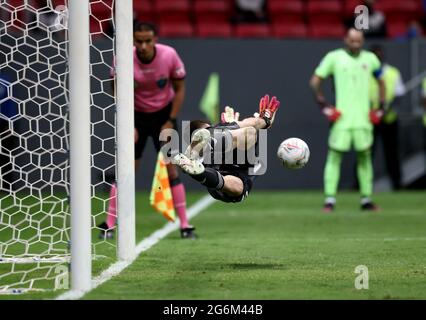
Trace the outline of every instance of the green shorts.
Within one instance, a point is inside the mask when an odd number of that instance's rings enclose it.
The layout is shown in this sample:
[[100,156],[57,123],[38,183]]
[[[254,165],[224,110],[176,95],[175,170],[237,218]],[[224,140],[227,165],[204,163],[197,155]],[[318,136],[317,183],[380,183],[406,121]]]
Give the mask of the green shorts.
[[352,145],[356,151],[364,151],[372,147],[373,141],[373,130],[369,129],[338,129],[336,130],[332,128],[330,131],[328,142],[330,148],[337,151],[345,152],[350,150]]

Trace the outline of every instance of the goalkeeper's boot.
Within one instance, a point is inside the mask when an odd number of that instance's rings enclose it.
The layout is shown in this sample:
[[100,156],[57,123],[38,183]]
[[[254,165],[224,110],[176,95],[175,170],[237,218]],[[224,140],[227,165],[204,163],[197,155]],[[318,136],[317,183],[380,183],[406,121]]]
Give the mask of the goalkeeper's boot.
[[108,239],[113,239],[114,237],[114,228],[109,228],[106,222],[104,222],[97,226],[100,230],[101,229],[100,233],[98,237],[103,240]]
[[172,162],[174,164],[178,166],[186,173],[192,175],[198,175],[204,172],[205,168],[201,160],[199,159],[194,159],[192,160],[185,155],[181,153],[180,153],[173,157]]
[[375,212],[380,211],[380,207],[374,203],[374,202],[367,198],[365,198],[361,200],[361,210],[366,211],[373,211]]
[[192,160],[203,160],[203,155],[204,149],[209,142],[211,137],[209,130],[202,128],[204,129],[200,129],[196,130],[191,139],[191,143],[187,148],[184,154],[186,157]]
[[195,229],[195,227],[191,226],[186,227],[188,228],[183,228],[180,230],[181,234],[181,238],[184,239],[190,239],[194,240],[198,238],[198,237],[194,231]]
[[323,208],[323,212],[328,213],[330,213],[334,211],[335,207],[336,199],[332,197],[328,197],[325,201]]

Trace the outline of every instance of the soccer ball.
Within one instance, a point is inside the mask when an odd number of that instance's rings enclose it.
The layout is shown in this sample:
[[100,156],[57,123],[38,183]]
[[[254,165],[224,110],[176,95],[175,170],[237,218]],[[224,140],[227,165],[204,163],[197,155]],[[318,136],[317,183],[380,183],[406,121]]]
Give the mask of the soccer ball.
[[281,143],[278,149],[277,154],[278,158],[282,161],[282,164],[286,167],[290,169],[298,169],[302,168],[306,165],[309,160],[310,152],[308,145],[302,140],[298,138],[288,138]]

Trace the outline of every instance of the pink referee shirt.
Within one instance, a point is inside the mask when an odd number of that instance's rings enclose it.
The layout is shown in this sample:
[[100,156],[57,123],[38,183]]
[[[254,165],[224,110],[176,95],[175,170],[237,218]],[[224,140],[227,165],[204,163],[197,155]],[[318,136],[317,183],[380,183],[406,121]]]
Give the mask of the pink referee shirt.
[[134,47],[134,70],[135,92],[134,101],[135,99],[135,110],[141,112],[150,113],[159,111],[170,103],[174,97],[175,93],[172,84],[172,80],[181,79],[185,78],[186,74],[185,68],[183,63],[175,49],[169,46],[161,44],[155,44],[156,51],[154,59],[148,64],[142,63],[137,56],[136,47]]

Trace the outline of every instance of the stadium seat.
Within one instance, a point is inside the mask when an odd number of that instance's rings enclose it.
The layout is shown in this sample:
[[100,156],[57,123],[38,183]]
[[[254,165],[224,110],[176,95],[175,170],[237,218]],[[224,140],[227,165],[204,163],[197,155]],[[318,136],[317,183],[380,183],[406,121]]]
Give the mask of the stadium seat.
[[191,8],[189,0],[172,0],[174,1],[166,0],[157,0],[153,2],[154,4],[154,11],[156,15],[157,20],[161,23],[172,22],[177,22],[188,23],[190,20],[190,8]]
[[[16,0],[6,0],[8,1],[3,1],[2,0],[0,10],[3,6],[7,8],[8,8],[8,10],[19,8],[29,7],[34,8],[47,7],[47,4],[40,1],[36,1]],[[54,8],[59,5],[63,5],[65,4],[65,0],[52,0],[52,5],[48,6],[51,8]]]
[[189,23],[177,22],[163,22],[159,24],[159,35],[162,37],[168,37],[173,38],[177,37],[182,38],[192,37],[194,34],[194,29],[192,24],[188,22]]
[[271,35],[271,31],[269,25],[265,24],[257,24],[241,23],[243,24],[238,24],[235,26],[235,30],[234,34],[236,37],[243,38],[261,38],[270,37]]
[[231,14],[231,8],[229,2],[226,0],[200,0],[194,2],[193,11],[194,16],[196,21],[201,23],[202,22],[229,22]]
[[111,23],[113,8],[113,4],[112,0],[105,0],[103,1],[96,1],[98,2],[92,1],[90,3],[90,33],[95,34],[109,34],[111,30]]
[[321,0],[309,0],[307,4],[306,10],[307,16],[308,21],[312,23],[331,22],[337,22],[342,21],[342,17],[343,9],[341,1],[337,0],[329,0],[325,1]]
[[402,1],[398,0],[385,0],[387,1],[380,0],[382,1],[378,1],[375,5],[376,9],[380,10],[386,13],[392,13],[401,12],[406,13],[406,12],[410,13],[415,14],[416,12],[419,8],[421,4],[419,1],[415,0],[406,0]]
[[305,23],[303,22],[277,22],[279,23],[274,23],[272,26],[272,32],[274,37],[281,38],[303,38],[307,36],[307,28]]
[[391,20],[394,22],[398,21],[399,22],[408,22],[419,19],[424,14],[421,3],[415,0],[409,0],[399,1],[391,0],[383,1],[384,0],[377,2],[376,6],[375,6],[377,10],[383,11],[387,19]]
[[60,5],[66,5],[67,1],[68,0],[52,0],[52,7],[54,8]]
[[399,23],[392,23],[387,25],[387,36],[391,38],[403,37],[406,35],[407,31],[407,27],[408,27],[407,23],[401,22],[397,22]]
[[110,19],[112,14],[112,10],[113,4],[112,0],[105,0],[101,1],[91,1],[90,4],[90,13],[92,17],[100,21],[108,19]]
[[2,29],[5,25],[3,23],[8,23],[8,26],[9,31],[15,30],[14,31],[20,30],[21,31],[25,30],[26,24],[30,22],[34,15],[34,9],[30,8],[26,5],[24,0],[10,0],[12,1],[2,2],[0,6],[0,21],[2,22]]
[[357,6],[362,4],[362,0],[346,0],[344,6],[343,10],[344,12],[344,17],[347,19],[349,19],[353,17],[354,15],[355,9]]
[[227,22],[216,22],[218,23],[208,21],[206,22],[200,22],[196,24],[195,33],[196,36],[199,37],[208,38],[206,37],[213,38],[228,38],[232,36],[232,29],[231,25]]
[[155,18],[152,2],[149,0],[133,0],[133,10],[135,14],[135,18],[141,21],[154,22],[156,17]]
[[305,11],[304,2],[300,0],[291,0],[287,1],[277,0],[269,0],[267,3],[268,14],[272,23],[290,22],[294,21],[299,22],[304,22],[304,13]]
[[9,10],[11,9],[15,9],[20,7],[24,7],[27,1],[23,0],[11,0],[1,4],[4,6],[8,8]]
[[99,36],[104,35],[111,35],[112,33],[112,29],[111,21],[109,20],[104,21],[100,21],[91,17],[90,18],[90,33],[93,34],[98,34]]
[[[401,37],[407,38],[412,37],[410,25],[412,23],[408,21],[404,22],[398,21],[399,22],[392,23],[388,23],[387,28],[387,36],[390,38],[403,38]],[[418,34],[419,32],[421,36],[424,35],[424,29],[423,31],[419,23],[416,31]]]
[[310,24],[308,28],[308,36],[312,38],[341,38],[343,37],[345,33],[345,29],[342,23],[325,22],[323,23],[318,23]]

